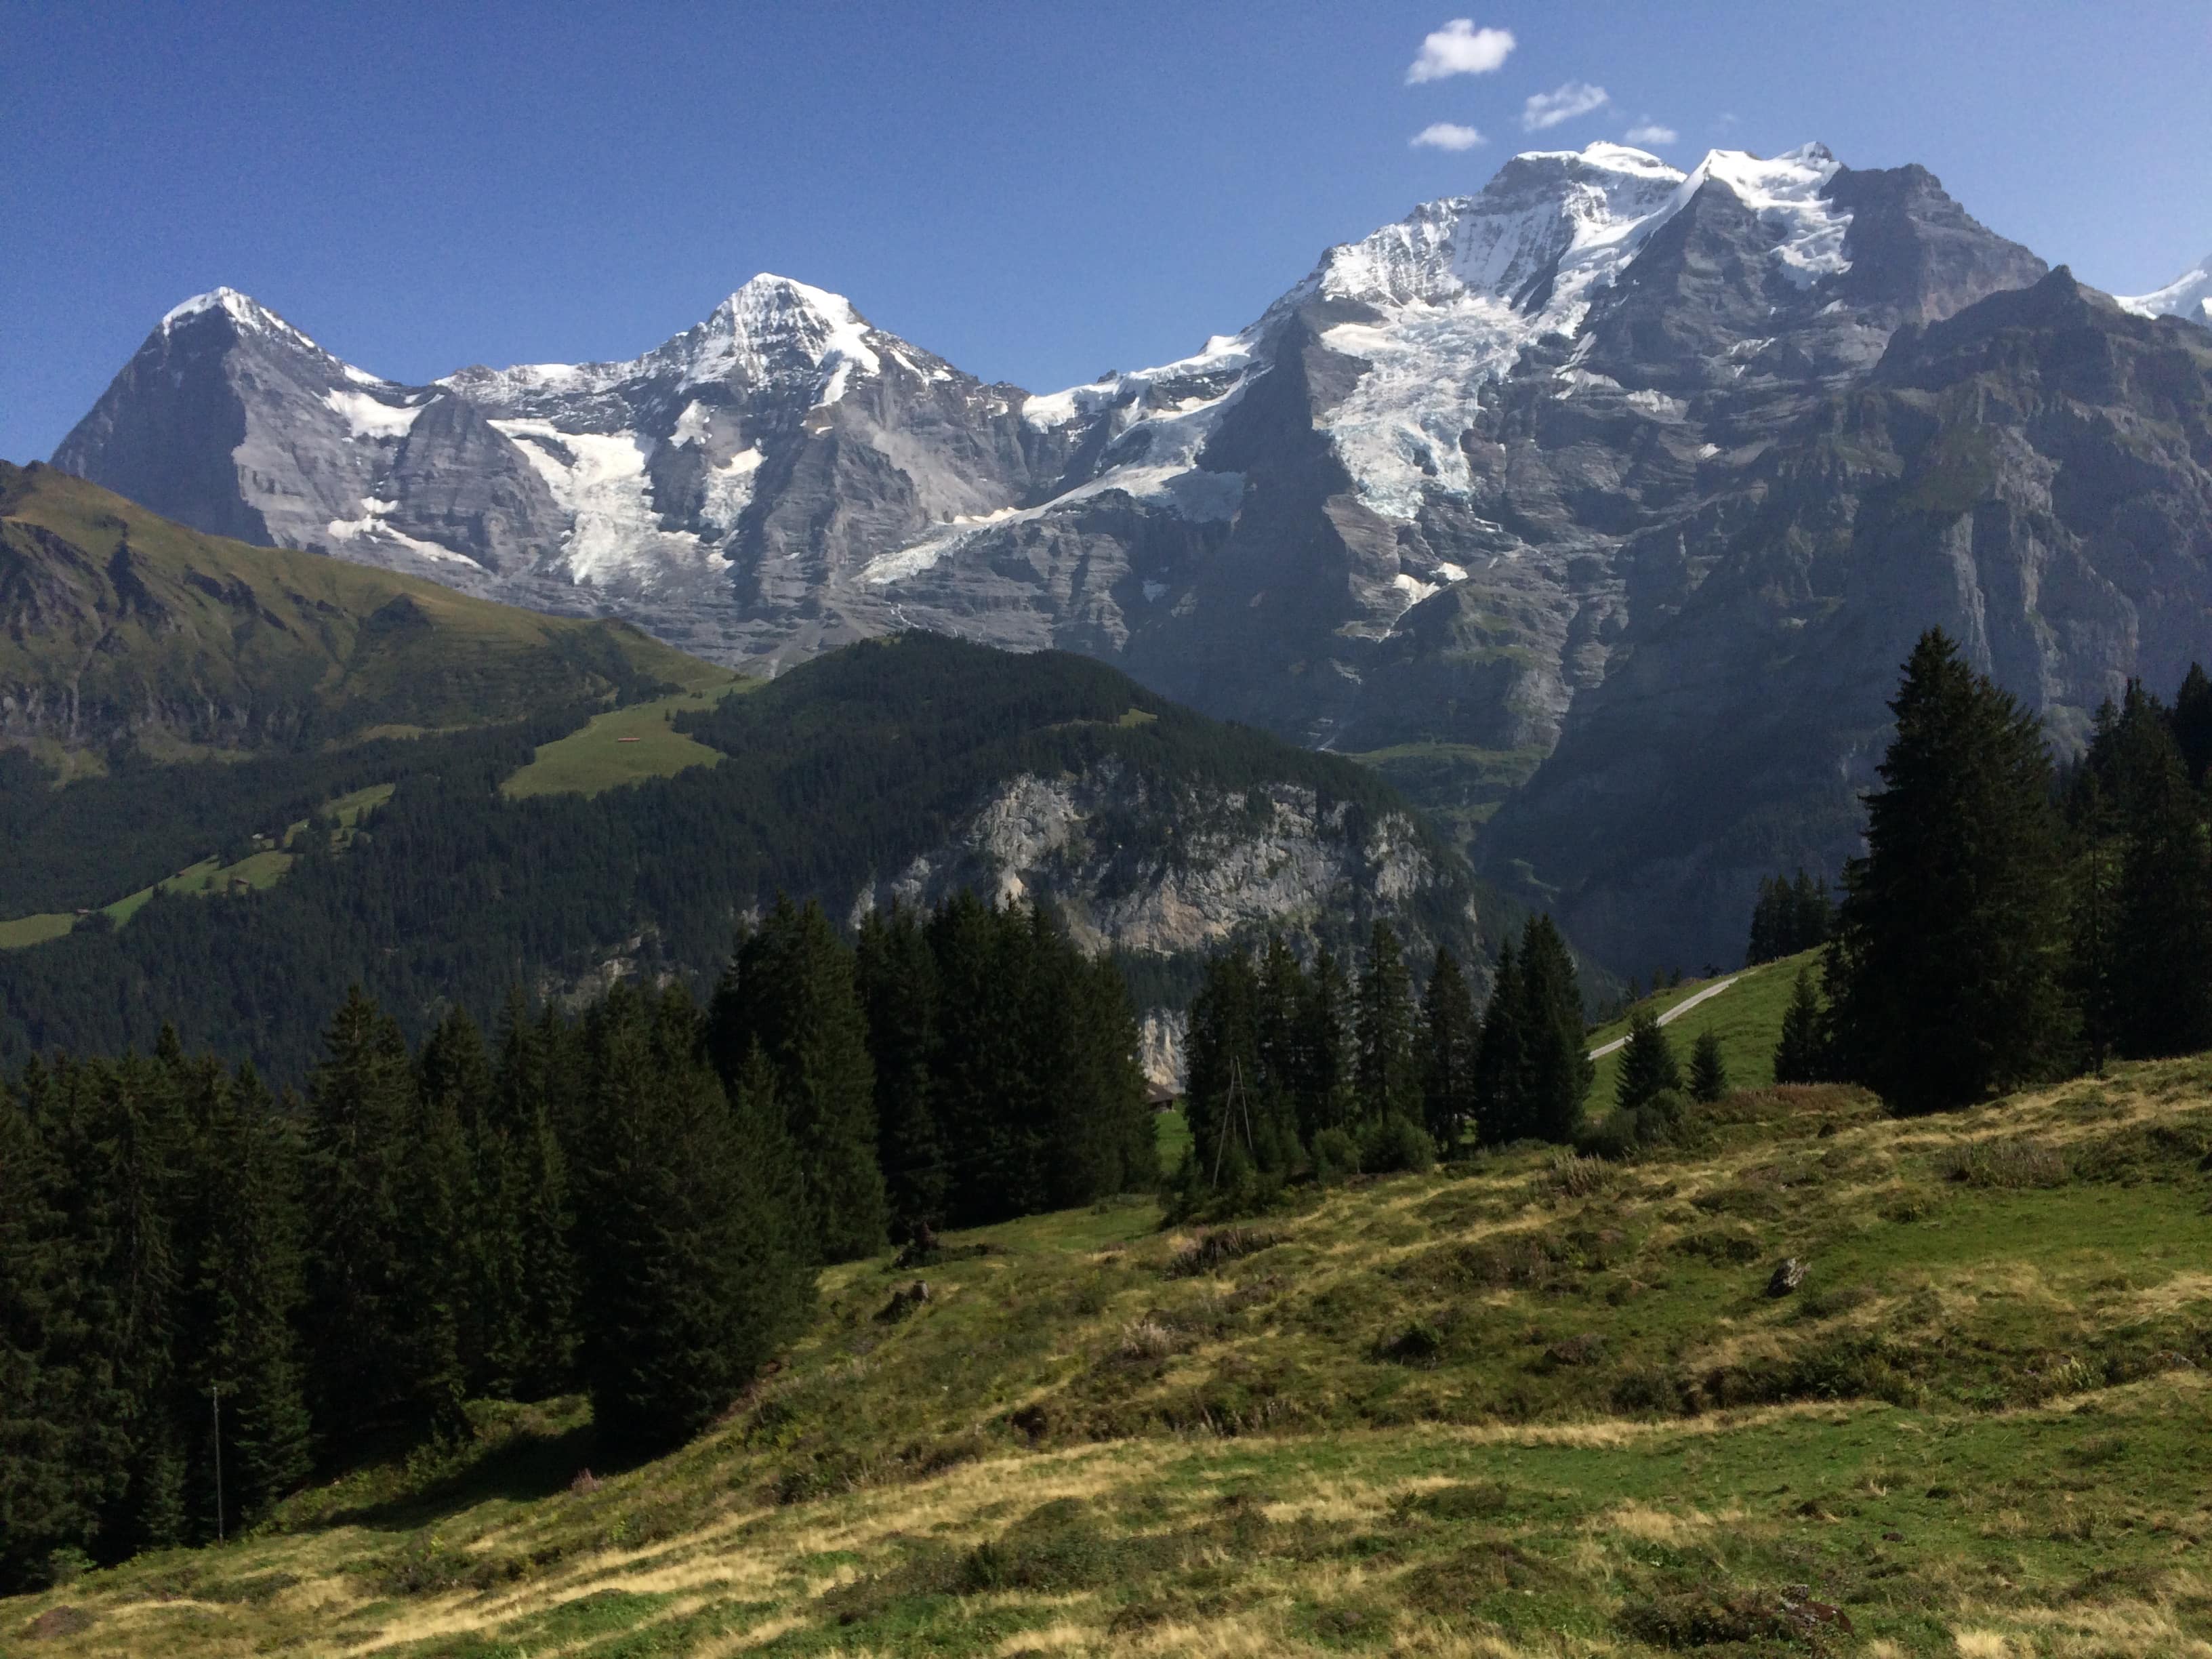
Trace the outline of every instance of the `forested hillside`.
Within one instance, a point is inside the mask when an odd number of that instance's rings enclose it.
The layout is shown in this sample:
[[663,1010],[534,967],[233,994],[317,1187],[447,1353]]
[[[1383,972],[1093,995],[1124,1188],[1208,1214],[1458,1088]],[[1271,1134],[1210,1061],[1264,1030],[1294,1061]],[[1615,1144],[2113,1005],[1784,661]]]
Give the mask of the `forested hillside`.
[[359,982],[417,1036],[453,1006],[488,1021],[510,990],[564,995],[616,974],[670,975],[703,991],[743,919],[786,893],[818,899],[842,923],[876,902],[934,903],[962,889],[1052,900],[1089,948],[1117,947],[1146,1002],[1187,995],[1205,952],[1277,927],[1346,949],[1379,915],[1396,915],[1421,959],[1443,943],[1480,962],[1476,890],[1462,864],[1380,779],[1354,764],[1192,714],[1094,661],[1050,653],[1019,656],[919,635],[836,653],[744,696],[671,719],[721,762],[599,793],[505,797],[500,786],[590,711],[585,707],[493,730],[268,760],[243,768],[164,767],[53,792],[21,760],[0,772],[0,811],[21,832],[21,870],[4,878],[13,913],[104,903],[252,831],[267,830],[369,782],[397,787],[342,850],[309,836],[288,875],[265,891],[216,899],[156,894],[121,928],[90,926],[31,949],[0,953],[0,1051],[14,1056],[55,1045],[94,1054],[150,1045],[161,1026],[287,1081],[305,1075],[326,1012]]

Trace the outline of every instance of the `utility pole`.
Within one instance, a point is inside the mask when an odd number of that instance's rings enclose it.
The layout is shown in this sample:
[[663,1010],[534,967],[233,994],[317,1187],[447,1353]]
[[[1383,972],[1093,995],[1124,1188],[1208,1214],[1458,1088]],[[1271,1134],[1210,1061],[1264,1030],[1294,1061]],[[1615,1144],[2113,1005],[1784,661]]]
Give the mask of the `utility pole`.
[[223,1541],[225,1534],[224,1522],[221,1446],[220,1382],[210,1383],[211,1405],[213,1414],[215,1490],[218,1542]]

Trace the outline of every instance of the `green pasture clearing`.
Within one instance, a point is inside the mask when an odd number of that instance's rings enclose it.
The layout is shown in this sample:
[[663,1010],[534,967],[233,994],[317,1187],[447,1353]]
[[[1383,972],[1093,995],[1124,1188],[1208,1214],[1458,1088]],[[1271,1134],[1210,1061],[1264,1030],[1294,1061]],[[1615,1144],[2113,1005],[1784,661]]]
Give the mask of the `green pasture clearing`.
[[648,779],[672,775],[691,766],[719,764],[722,753],[673,728],[676,714],[709,708],[726,696],[750,689],[761,683],[729,674],[718,682],[596,715],[577,732],[538,748],[532,761],[502,782],[501,792],[511,799],[563,793],[588,795]]
[[[1700,1033],[1710,1028],[1719,1038],[1730,1083],[1739,1088],[1765,1088],[1773,1082],[1773,1054],[1799,969],[1812,964],[1817,975],[1820,952],[1815,951],[1720,976],[1736,980],[1734,984],[1662,1028],[1686,1074],[1692,1048]],[[1593,1111],[1608,1110],[1613,1104],[1622,1054],[1617,1050],[1596,1060],[1596,1074],[1587,1103]],[[1643,1000],[1634,1006],[1662,1014],[1716,982],[1712,980],[1690,981]],[[1590,1031],[1585,1046],[1595,1048],[1626,1036],[1630,1024],[1626,1016]]]
[[[262,890],[273,886],[291,867],[298,856],[289,849],[310,826],[306,819],[287,826],[280,847],[265,847],[226,866],[214,856],[201,860],[161,881],[100,908],[118,927],[129,922],[157,892],[194,896],[226,895],[240,890]],[[365,814],[392,799],[396,786],[386,782],[349,793],[326,804],[322,813],[337,826],[334,843],[343,848]],[[0,950],[21,948],[46,942],[71,932],[79,918],[72,913],[46,913],[0,922]]]

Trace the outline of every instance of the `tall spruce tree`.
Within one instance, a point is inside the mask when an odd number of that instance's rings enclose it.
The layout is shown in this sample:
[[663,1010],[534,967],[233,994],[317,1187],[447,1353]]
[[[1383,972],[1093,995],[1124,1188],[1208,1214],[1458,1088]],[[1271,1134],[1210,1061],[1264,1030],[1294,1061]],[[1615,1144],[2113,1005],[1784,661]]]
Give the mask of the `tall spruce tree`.
[[1904,1112],[1961,1105],[2055,1071],[2074,1050],[2073,1018],[2063,989],[2068,916],[2048,756],[2039,721],[2014,699],[1969,666],[1940,630],[1929,631],[1915,647],[1893,708],[1898,729],[1880,769],[1884,787],[1869,799],[1868,854],[1851,862],[1826,968],[1838,1068]]
[[1616,1108],[1624,1111],[1635,1111],[1664,1091],[1679,1091],[1682,1085],[1680,1067],[1667,1034],[1649,1008],[1638,1008],[1632,1014],[1630,1030],[1623,1045],[1615,1093]]
[[2192,662],[2177,693],[2172,716],[2172,731],[2191,787],[2202,787],[2212,764],[2212,681],[2200,664]]
[[1709,1104],[1723,1099],[1729,1091],[1729,1079],[1719,1036],[1709,1027],[1702,1030],[1694,1043],[1687,1084],[1692,1098]]
[[496,1123],[507,1145],[508,1175],[520,1194],[514,1212],[520,1231],[518,1315],[500,1320],[500,1328],[520,1338],[520,1347],[507,1355],[493,1350],[492,1364],[512,1374],[515,1393],[531,1400],[568,1389],[574,1381],[580,1270],[574,1254],[574,1185],[569,1146],[582,1138],[580,1110],[568,1101],[582,1073],[576,1033],[552,1013],[533,1024],[518,993],[510,999],[503,1018],[495,1084]]
[[1490,997],[1485,1009],[1477,1049],[1474,1082],[1477,1128],[1484,1141],[1496,1145],[1527,1137],[1534,1132],[1527,1115],[1525,1010],[1522,976],[1510,936],[1501,941]]
[[1794,982],[1791,999],[1785,1010],[1773,1061],[1776,1083],[1784,1085],[1810,1084],[1827,1079],[1834,1068],[1827,1011],[1822,1007],[1812,967],[1801,967]]
[[926,932],[936,974],[938,1003],[931,1070],[932,1097],[946,1173],[946,1216],[957,1226],[998,1220],[1019,1212],[1014,1196],[1031,1186],[1037,1158],[1038,1126],[1022,1115],[1021,1048],[1017,1024],[1005,1017],[998,1004],[1007,987],[1019,983],[1021,937],[1002,915],[964,889],[946,900],[932,914]]
[[896,903],[889,912],[872,910],[863,922],[856,950],[856,970],[874,1065],[878,1146],[890,1212],[902,1231],[946,1221],[947,1166],[934,1104],[932,1067],[936,1042],[937,975],[935,963],[917,914]]
[[1455,957],[1448,948],[1440,948],[1423,1000],[1422,1036],[1423,1108],[1425,1127],[1438,1146],[1449,1152],[1476,1123],[1476,1077],[1481,1026],[1469,988]]
[[2115,899],[2108,986],[2112,1033],[2120,1053],[2132,1059],[2195,1053],[2212,1046],[2212,839],[2208,839],[2202,799],[2189,781],[2182,754],[2162,724],[2146,724],[2142,738],[2147,752],[2135,760],[2123,802],[2124,849]]
[[298,1146],[294,1119],[279,1107],[250,1066],[231,1079],[218,1079],[204,1093],[196,1182],[204,1198],[205,1219],[194,1262],[196,1318],[191,1364],[193,1401],[221,1389],[222,1472],[226,1515],[232,1528],[252,1524],[302,1483],[312,1468],[312,1433],[296,1323],[305,1298],[305,1218],[300,1208]]
[[34,1588],[46,1559],[58,1548],[85,1549],[94,1541],[95,1515],[85,1454],[102,1402],[80,1363],[87,1340],[79,1251],[55,1200],[64,1178],[23,1100],[0,1079],[0,1594]]
[[1322,947],[1308,975],[1299,1011],[1294,1087],[1299,1135],[1308,1144],[1321,1129],[1344,1127],[1351,1119],[1352,1074],[1347,1032],[1353,998],[1350,981],[1342,963],[1325,947]]
[[835,1262],[866,1255],[881,1246],[889,1228],[883,1177],[878,1159],[874,1075],[851,954],[818,906],[781,898],[759,927],[744,935],[713,1002],[710,1048],[726,1087],[732,1085],[750,1048],[757,1045],[775,1073],[779,1102],[799,1159],[808,1228],[817,1260]]
[[311,1227],[306,1327],[310,1402],[319,1434],[327,1444],[343,1447],[380,1428],[410,1420],[418,1399],[414,1367],[418,1355],[406,1279],[411,1247],[404,1210],[409,1182],[408,1138],[416,1111],[411,1056],[397,1025],[355,986],[324,1036],[324,1058],[312,1076],[308,1094],[304,1182]]
[[591,1111],[581,1230],[588,1287],[585,1303],[585,1367],[599,1442],[617,1455],[653,1454],[682,1443],[705,1428],[793,1331],[811,1295],[811,1276],[790,1244],[789,1209],[765,1188],[761,1165],[748,1156],[748,1127],[762,1117],[783,1117],[782,1082],[768,1066],[748,1068],[748,1079],[766,1085],[769,1097],[732,1107],[711,1067],[697,1056],[696,1018],[676,993],[654,1000],[618,987],[587,1020]]
[[1532,917],[1524,927],[1520,957],[1523,1096],[1521,1115],[1527,1134],[1557,1143],[1571,1143],[1581,1127],[1583,1103],[1594,1079],[1595,1067],[1587,1056],[1582,994],[1571,956],[1548,914]]
[[1232,949],[1212,957],[1188,1011],[1185,1112],[1192,1138],[1191,1159],[1199,1182],[1210,1184],[1240,1166],[1259,1164],[1262,1139],[1255,1121],[1256,1082],[1261,1073],[1259,976],[1248,953]]
[[1421,1112],[1420,1079],[1414,1040],[1416,1010],[1402,947],[1390,925],[1378,919],[1373,925],[1358,989],[1356,1023],[1356,1084],[1361,1115],[1372,1123],[1394,1116],[1418,1123]]

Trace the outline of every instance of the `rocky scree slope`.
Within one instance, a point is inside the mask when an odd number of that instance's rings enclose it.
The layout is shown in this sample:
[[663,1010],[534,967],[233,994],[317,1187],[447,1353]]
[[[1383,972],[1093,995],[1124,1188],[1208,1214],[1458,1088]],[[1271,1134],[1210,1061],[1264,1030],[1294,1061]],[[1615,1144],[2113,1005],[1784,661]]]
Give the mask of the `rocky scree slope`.
[[[775,665],[860,635],[917,625],[1013,647],[1057,647],[1110,659],[1166,694],[1307,744],[1370,756],[1473,826],[1547,761],[1579,708],[1624,669],[1629,640],[1690,614],[1725,629],[1743,602],[1716,538],[1757,519],[1781,451],[1797,452],[1835,398],[1870,379],[1900,328],[1924,328],[2045,275],[2041,259],[1974,222],[1923,167],[1855,171],[1815,144],[1771,160],[1717,150],[1686,173],[1638,150],[1600,145],[1514,157],[1478,194],[1447,198],[1336,249],[1249,326],[1179,362],[1042,396],[981,382],[864,320],[844,299],[776,276],[754,278],[699,325],[629,363],[465,370],[428,387],[397,386],[339,362],[244,296],[221,290],[173,312],[57,455],[61,463],[196,521],[409,568],[549,609],[614,607],[701,655]],[[1581,909],[1601,953],[1629,966],[1707,949],[1662,880],[1483,837],[1485,866],[1533,897]],[[1734,915],[1772,863],[1830,858],[1834,837],[1795,838],[1799,802],[1745,863],[1753,826],[1698,854],[1719,911]],[[2060,680],[2089,698],[2047,708],[2069,731],[2123,672],[2076,654],[2066,599],[2050,595]],[[1602,832],[1659,810],[1649,794],[1585,796]],[[2154,599],[2124,559],[2100,573],[2140,609]],[[1831,750],[1779,757],[1794,771],[1826,775],[1849,756]],[[1784,678],[1771,690],[1782,704],[1820,696],[1818,685]],[[2185,310],[2186,282],[2130,306]],[[1654,718],[1720,719],[1691,698]],[[1878,587],[1861,583],[1844,605],[1889,605]],[[1717,573],[1723,585],[1698,608],[1683,600]]]

